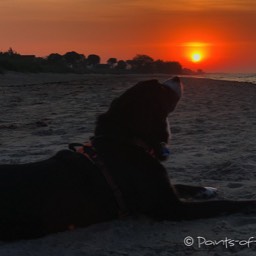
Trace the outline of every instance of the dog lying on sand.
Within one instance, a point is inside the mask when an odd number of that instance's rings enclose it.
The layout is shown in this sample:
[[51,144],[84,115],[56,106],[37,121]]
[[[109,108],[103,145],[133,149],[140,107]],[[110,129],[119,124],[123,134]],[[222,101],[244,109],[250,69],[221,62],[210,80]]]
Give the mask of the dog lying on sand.
[[169,136],[169,129],[167,117],[175,108],[182,94],[182,85],[179,78],[176,77],[161,83],[156,80],[151,80],[140,82],[129,89],[122,95],[113,101],[108,111],[99,116],[96,125],[94,136],[89,143],[83,145],[71,144],[70,149],[61,151],[51,158],[43,161],[17,165],[0,165],[0,239],[7,240],[26,238],[34,238],[51,233],[62,231],[128,216],[145,215],[156,220],[188,220],[200,218],[207,218],[229,213],[253,211],[256,207],[256,201],[239,201],[215,200],[200,202],[190,202],[179,199],[191,196],[212,197],[216,191],[212,188],[171,184],[166,170],[160,162],[167,158],[169,152],[167,147]]

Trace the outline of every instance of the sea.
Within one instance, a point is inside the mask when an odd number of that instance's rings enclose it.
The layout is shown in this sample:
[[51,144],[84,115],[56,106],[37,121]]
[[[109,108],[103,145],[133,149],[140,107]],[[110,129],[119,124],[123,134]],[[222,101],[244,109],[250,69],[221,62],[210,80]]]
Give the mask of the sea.
[[219,80],[237,81],[240,82],[248,82],[256,85],[256,73],[207,73],[197,76],[197,77],[214,79]]

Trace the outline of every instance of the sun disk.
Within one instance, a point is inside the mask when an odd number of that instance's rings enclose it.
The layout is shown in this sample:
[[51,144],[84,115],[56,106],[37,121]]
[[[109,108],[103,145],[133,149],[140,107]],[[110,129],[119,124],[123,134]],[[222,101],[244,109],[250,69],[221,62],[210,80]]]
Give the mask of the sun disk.
[[201,61],[202,57],[202,55],[200,53],[196,52],[197,53],[192,53],[191,58],[193,62],[197,62]]

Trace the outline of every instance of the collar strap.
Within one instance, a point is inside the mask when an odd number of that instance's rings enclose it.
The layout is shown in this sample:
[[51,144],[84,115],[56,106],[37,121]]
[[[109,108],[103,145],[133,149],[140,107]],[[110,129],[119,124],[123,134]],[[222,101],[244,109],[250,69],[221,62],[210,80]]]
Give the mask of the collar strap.
[[117,205],[119,210],[118,214],[120,218],[123,218],[129,215],[129,211],[124,199],[124,197],[119,187],[109,172],[108,169],[105,164],[102,160],[98,155],[90,140],[89,142],[83,144],[75,143],[69,144],[69,149],[82,154],[94,164],[97,166],[101,173],[103,175],[113,194]]
[[[90,138],[90,139],[93,143],[94,140],[103,139],[110,139],[113,141],[119,141],[119,142],[124,144],[125,145],[132,145],[138,147],[142,149],[152,157],[157,159],[161,161],[161,159],[164,160],[168,158],[170,154],[170,151],[168,147],[168,144],[164,142],[161,142],[159,146],[159,152],[156,153],[156,150],[151,146],[143,140],[137,137],[135,137],[131,139],[124,139],[120,137],[108,136],[101,135],[97,135]],[[160,154],[160,159],[159,157]]]
[[[134,145],[142,148],[146,152],[150,155],[155,158],[158,158],[156,153],[153,147],[150,146],[143,141],[144,140],[139,139],[135,138],[137,139],[132,140],[132,144],[134,144]],[[169,157],[170,153],[170,151],[167,144],[165,142],[161,142],[160,145],[160,157],[165,159]]]

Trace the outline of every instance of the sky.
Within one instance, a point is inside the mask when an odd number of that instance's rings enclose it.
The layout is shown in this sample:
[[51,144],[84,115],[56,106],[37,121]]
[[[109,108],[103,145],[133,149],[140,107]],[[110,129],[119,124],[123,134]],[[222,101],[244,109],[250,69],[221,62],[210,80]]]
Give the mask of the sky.
[[[103,63],[110,57],[125,60],[131,59],[137,54],[145,54],[150,56],[154,59],[160,59],[166,61],[178,61],[185,67],[193,69],[202,69],[208,72],[256,72],[256,0],[250,0],[126,0],[0,0],[0,51],[6,51],[11,47],[20,54],[33,54],[43,57],[56,52],[62,54],[72,50],[87,56],[91,54],[99,54]],[[201,61],[193,62],[190,55],[197,52],[201,55]]]

